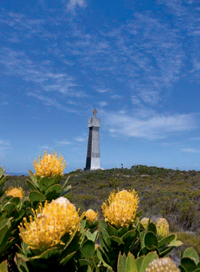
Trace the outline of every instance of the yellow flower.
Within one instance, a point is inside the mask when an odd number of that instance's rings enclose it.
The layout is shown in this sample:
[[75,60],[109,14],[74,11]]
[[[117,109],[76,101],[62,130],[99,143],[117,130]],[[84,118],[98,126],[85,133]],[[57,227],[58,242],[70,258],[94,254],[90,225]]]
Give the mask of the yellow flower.
[[63,175],[64,168],[65,168],[67,164],[62,155],[59,155],[59,157],[57,157],[57,153],[54,151],[50,153],[52,154],[47,154],[46,151],[44,151],[42,159],[40,155],[38,158],[38,160],[35,159],[33,163],[33,166],[35,170],[35,174],[36,176],[47,177],[52,177],[56,175]]
[[[145,217],[141,219],[140,222],[143,226],[144,228],[145,229],[146,229],[149,222],[149,218],[145,218]],[[154,220],[150,219],[150,222],[153,223],[153,221]]]
[[163,238],[169,235],[169,225],[166,219],[164,218],[160,218],[156,221],[156,225],[157,233],[160,238]]
[[19,188],[13,187],[11,187],[7,190],[6,190],[5,194],[8,196],[19,197],[20,199],[24,197],[23,196],[25,195],[24,189],[23,191],[22,187],[17,187]]
[[86,218],[87,221],[92,222],[96,221],[98,218],[98,213],[91,209],[88,209],[85,214]]
[[65,234],[71,235],[75,229],[79,226],[83,216],[79,217],[78,212],[73,204],[72,204],[66,199],[61,197],[49,203],[45,202],[44,208],[40,205],[36,211],[33,210],[34,215],[30,217],[30,222],[27,222],[26,218],[23,219],[23,224],[21,223],[19,227],[21,239],[32,249],[38,249],[43,251],[53,246],[58,244],[62,244],[61,239]]
[[154,272],[167,271],[176,272],[180,272],[180,271],[169,257],[165,257],[165,258],[155,260],[150,263],[146,269],[145,272]]
[[139,199],[137,193],[133,190],[128,192],[127,190],[123,190],[117,193],[115,191],[111,193],[107,201],[104,202],[102,206],[102,210],[105,220],[109,222],[113,225],[117,227],[117,228],[125,226],[134,225],[134,221],[136,216],[136,214],[138,207]]

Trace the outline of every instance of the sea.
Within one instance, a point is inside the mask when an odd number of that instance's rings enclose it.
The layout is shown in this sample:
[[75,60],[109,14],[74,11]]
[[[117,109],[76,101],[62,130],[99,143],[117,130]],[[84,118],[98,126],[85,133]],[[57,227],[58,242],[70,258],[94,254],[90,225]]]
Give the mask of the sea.
[[5,174],[12,176],[21,176],[22,175],[27,176],[30,174],[26,173],[14,172],[6,172]]

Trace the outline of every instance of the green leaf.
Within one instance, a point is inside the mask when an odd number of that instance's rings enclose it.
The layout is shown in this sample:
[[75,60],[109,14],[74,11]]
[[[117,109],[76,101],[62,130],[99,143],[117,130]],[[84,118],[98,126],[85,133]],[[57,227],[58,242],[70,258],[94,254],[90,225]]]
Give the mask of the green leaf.
[[5,196],[2,201],[1,203],[3,207],[5,205],[9,202],[10,202],[10,200],[14,197],[10,196]]
[[172,247],[177,247],[183,245],[182,241],[176,240],[172,240],[174,241],[170,242],[169,246]]
[[3,167],[0,167],[0,178],[3,176],[4,172]]
[[137,268],[136,261],[134,255],[132,255],[129,251],[126,261],[126,272],[137,272]]
[[179,265],[179,268],[181,272],[187,272],[183,266]]
[[16,210],[16,206],[15,205],[11,203],[7,203],[4,207],[4,212],[5,210],[8,214],[8,216],[10,216],[12,211]]
[[29,170],[29,175],[33,183],[37,188],[38,186],[37,177],[35,176],[31,170]]
[[121,238],[125,244],[127,244],[125,243],[131,244],[134,239],[135,237],[136,239],[136,232],[133,230],[131,230],[129,231],[122,236]]
[[191,248],[186,248],[184,252],[183,253],[183,258],[186,257],[193,259],[195,261],[196,265],[199,263],[199,258],[198,254],[194,248],[190,247]]
[[195,270],[197,267],[195,261],[193,260],[189,257],[185,257],[181,259],[181,266],[184,267],[187,272],[191,272]]
[[98,231],[96,231],[93,233],[91,233],[88,229],[86,232],[86,237],[89,238],[87,239],[92,241],[95,242],[98,234]]
[[[63,186],[63,189],[66,190],[66,188],[65,188],[67,184],[70,177],[70,175],[69,175],[66,180]],[[70,186],[71,186],[71,185],[70,184]]]
[[26,180],[26,182],[28,186],[30,189],[30,190],[39,192],[38,187],[35,185],[37,184],[35,184],[31,181],[30,180]]
[[142,257],[138,257],[136,260],[137,271],[140,272],[142,271],[140,270],[144,259],[146,257],[144,256],[140,256]]
[[110,236],[113,236],[118,237],[118,233],[116,229],[108,223],[107,226],[107,230]]
[[13,197],[10,201],[11,203],[17,206],[21,203],[21,199],[18,197]]
[[94,253],[95,249],[95,247],[94,242],[93,242],[89,240],[87,241],[83,244],[83,245],[81,249],[81,251],[86,259],[88,259],[92,257]]
[[81,267],[83,266],[87,266],[85,265],[90,266],[91,264],[91,262],[85,259],[79,259],[78,261]]
[[45,201],[46,199],[46,197],[42,194],[41,193],[36,191],[32,191],[31,193],[30,191],[29,198],[31,202],[31,204],[32,202],[34,206],[35,205],[39,202]]
[[71,188],[71,185],[68,185],[62,192],[61,196],[66,197],[67,199],[67,195]]
[[141,263],[141,267],[139,271],[141,272],[145,272],[146,269],[150,263],[154,260],[158,259],[158,254],[157,256],[156,252],[151,252],[147,254],[143,260],[142,265]]
[[5,177],[1,178],[0,182],[0,186],[2,186],[5,182],[8,177],[7,176],[3,176]]
[[157,230],[155,225],[153,224],[155,223],[150,222],[147,227],[147,231],[153,232],[156,236],[157,233]]
[[26,263],[29,259],[25,256],[21,254],[17,253],[16,252],[15,260],[17,267],[20,272],[29,272],[29,270]]
[[46,193],[45,193],[47,200],[50,200],[58,198],[61,194],[62,190],[62,186],[58,184],[56,184],[47,189]]
[[114,236],[109,236],[107,239],[111,242],[117,243],[118,245],[119,246],[125,243],[122,241],[123,240],[119,238]]
[[140,256],[147,255],[151,250],[146,247],[143,247],[139,253]]
[[158,241],[158,248],[165,246],[167,244],[168,244],[174,240],[175,242],[176,236],[175,234],[172,234]]
[[30,260],[30,261],[38,259],[40,260],[41,259],[49,259],[53,256],[57,256],[55,255],[59,256],[59,251],[58,253],[57,247],[53,247],[53,248],[48,249],[40,254],[41,255],[34,256],[28,259]]
[[118,258],[117,268],[117,272],[127,272],[126,269],[126,257],[125,252],[122,256],[120,251]]
[[0,272],[8,272],[8,267],[7,260],[3,261],[0,265]]
[[140,232],[141,248],[145,247],[145,241],[144,240],[146,233],[145,229],[144,231]]
[[139,217],[139,219],[142,214],[143,210],[139,210],[141,211],[137,212],[136,217]]
[[113,271],[112,267],[107,264],[104,260],[103,258],[100,250],[97,250],[97,256],[102,263],[103,263],[104,267],[107,267],[107,269],[108,267],[107,272],[113,272]]
[[152,250],[153,249],[157,248],[158,244],[157,238],[155,234],[152,232],[147,232],[144,238],[144,241],[145,245],[147,248]]
[[66,262],[68,262],[72,259],[76,252],[75,250],[74,252],[73,252],[69,254],[60,261],[60,264],[64,266],[68,263]]
[[174,247],[167,247],[161,250],[159,250],[159,257],[163,257],[167,255],[172,251]]
[[43,193],[45,193],[47,189],[54,185],[59,183],[62,177],[60,175],[56,175],[52,177],[38,177],[39,190]]
[[0,245],[1,245],[6,242],[9,238],[10,230],[11,232],[11,228],[7,223],[5,226],[0,229]]

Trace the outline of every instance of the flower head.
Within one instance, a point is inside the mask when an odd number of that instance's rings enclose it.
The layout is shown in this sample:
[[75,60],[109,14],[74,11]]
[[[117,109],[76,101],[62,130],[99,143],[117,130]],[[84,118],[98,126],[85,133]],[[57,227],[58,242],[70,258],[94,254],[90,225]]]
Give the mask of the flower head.
[[180,272],[180,271],[169,257],[165,257],[165,258],[158,259],[151,262],[146,269],[145,272],[154,272],[167,271],[176,272]]
[[61,154],[58,158],[57,156],[57,153],[54,151],[50,153],[52,154],[47,154],[44,150],[43,157],[39,156],[38,159],[39,160],[35,159],[33,163],[33,166],[35,170],[35,174],[36,176],[47,177],[51,177],[57,175],[63,175],[64,168],[66,167],[66,162]]
[[43,251],[51,247],[60,243],[62,244],[61,239],[65,234],[71,235],[75,229],[79,226],[82,217],[79,217],[78,213],[74,205],[67,200],[61,197],[60,199],[54,200],[50,203],[45,202],[44,209],[41,205],[36,211],[33,211],[34,215],[30,217],[30,222],[27,222],[26,218],[22,219],[24,220],[23,224],[21,223],[19,228],[20,230],[20,235],[23,241],[32,249],[40,249]]
[[23,191],[22,187],[17,187],[19,188],[15,187],[11,187],[7,190],[6,190],[5,194],[8,196],[19,197],[20,199],[24,197],[23,196],[25,195],[24,189]]
[[163,238],[169,235],[169,225],[166,219],[164,218],[160,218],[156,221],[156,225],[157,233],[160,238]]
[[115,191],[111,193],[107,201],[104,202],[102,206],[102,210],[105,220],[109,222],[113,225],[117,227],[117,228],[125,226],[133,225],[138,207],[139,199],[137,194],[134,190],[130,191],[124,190],[116,193]]
[[91,209],[88,209],[85,214],[86,218],[87,221],[91,222],[95,222],[98,218],[98,213]]

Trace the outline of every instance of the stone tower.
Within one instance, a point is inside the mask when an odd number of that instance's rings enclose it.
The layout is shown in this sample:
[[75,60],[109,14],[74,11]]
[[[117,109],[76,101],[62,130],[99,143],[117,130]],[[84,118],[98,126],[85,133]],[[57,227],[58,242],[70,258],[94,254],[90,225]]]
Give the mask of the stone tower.
[[88,140],[87,153],[86,162],[86,166],[84,170],[93,170],[100,169],[100,150],[99,137],[100,119],[96,117],[97,110],[95,109],[93,109],[93,117],[89,119],[88,123],[89,131]]

